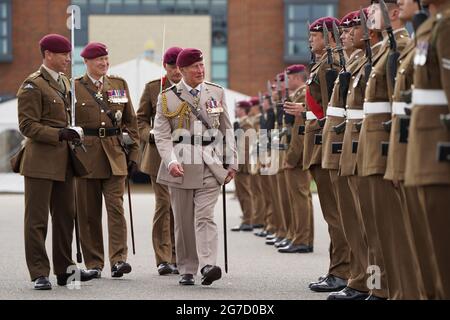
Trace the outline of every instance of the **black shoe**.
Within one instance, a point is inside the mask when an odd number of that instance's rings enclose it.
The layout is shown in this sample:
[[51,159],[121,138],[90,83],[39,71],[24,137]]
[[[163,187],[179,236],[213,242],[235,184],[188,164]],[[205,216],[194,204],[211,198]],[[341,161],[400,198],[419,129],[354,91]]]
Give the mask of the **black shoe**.
[[378,297],[371,294],[372,295],[370,295],[364,300],[387,300],[387,298]]
[[248,224],[241,224],[241,225],[231,228],[231,231],[253,231],[253,229],[252,225]]
[[[75,279],[72,279],[72,280],[84,282],[89,281],[95,278],[97,274],[96,271],[90,270],[86,270],[78,269],[79,275],[75,275]],[[69,278],[70,277],[76,272],[74,271],[75,272],[62,274],[56,276],[57,278],[57,284],[60,286],[65,286],[68,284],[67,282]],[[79,277],[78,279],[76,278]]]
[[173,263],[169,264],[172,270],[172,274],[179,274],[179,271],[177,267],[176,263]]
[[328,292],[339,291],[346,287],[347,283],[347,280],[340,278],[330,274],[329,276],[320,282],[316,284],[311,285],[310,288],[312,291],[319,292]]
[[91,273],[94,274],[94,278],[96,279],[100,279],[101,277],[101,273],[102,269],[98,267],[95,268],[86,270],[86,271]]
[[132,269],[130,264],[126,263],[128,262],[118,261],[111,269],[111,276],[114,278],[122,277],[124,273],[125,274],[130,273]]
[[274,234],[268,233],[266,236],[266,240],[272,240],[276,238],[276,235]]
[[184,274],[183,276],[182,274],[180,281],[179,279],[179,284],[182,285],[194,285],[195,283],[194,276],[191,274]]
[[34,289],[37,290],[51,290],[52,288],[52,286],[50,282],[48,277],[42,276],[40,277],[39,277],[34,280]]
[[278,242],[282,241],[283,239],[284,238],[277,237],[269,240],[266,240],[265,244],[266,243],[268,245],[274,245]]
[[305,245],[299,244],[301,245],[292,245],[292,244],[285,247],[282,247],[278,249],[278,252],[283,253],[308,253],[313,252],[313,247]]
[[264,224],[253,224],[253,228],[257,229],[262,228],[264,228]]
[[159,275],[164,275],[171,274],[173,270],[171,266],[166,262],[162,262],[164,263],[160,263],[157,268]]
[[203,275],[201,284],[204,285],[210,285],[215,281],[220,279],[222,275],[222,271],[221,271],[220,267],[216,266],[206,265],[206,266],[202,268],[201,273]]
[[320,276],[317,281],[310,282],[308,286],[310,288],[312,287],[310,286],[317,284],[321,282],[326,278],[327,278],[329,274],[325,274],[325,275]]
[[278,248],[286,247],[286,246],[290,245],[291,241],[288,239],[286,238],[274,244],[275,247]]
[[268,234],[268,232],[264,230],[258,232],[256,232],[253,234],[259,237],[266,237]]
[[348,287],[346,287],[340,291],[335,292],[331,292],[327,298],[327,300],[364,300],[369,297],[369,296],[368,292],[362,292],[351,288],[347,286]]

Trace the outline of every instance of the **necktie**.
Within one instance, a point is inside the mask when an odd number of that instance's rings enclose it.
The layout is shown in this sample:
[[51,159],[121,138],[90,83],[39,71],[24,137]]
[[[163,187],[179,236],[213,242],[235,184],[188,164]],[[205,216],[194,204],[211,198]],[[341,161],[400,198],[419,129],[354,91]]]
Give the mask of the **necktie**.
[[59,76],[57,81],[59,85],[63,92],[67,91],[66,90],[64,83],[61,76]]
[[191,89],[190,92],[193,97],[197,97],[199,93],[199,90],[195,89]]
[[97,80],[95,83],[96,86],[99,93],[102,89],[102,85],[103,85],[101,81]]

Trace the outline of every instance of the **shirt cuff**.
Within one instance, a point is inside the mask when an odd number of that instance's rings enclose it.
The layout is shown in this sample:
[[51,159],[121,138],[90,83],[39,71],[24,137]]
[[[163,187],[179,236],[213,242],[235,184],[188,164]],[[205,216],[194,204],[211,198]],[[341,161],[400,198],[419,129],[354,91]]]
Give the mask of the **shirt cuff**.
[[167,167],[168,171],[169,169],[171,165],[171,164],[179,162],[177,160],[173,160],[171,161],[170,161]]

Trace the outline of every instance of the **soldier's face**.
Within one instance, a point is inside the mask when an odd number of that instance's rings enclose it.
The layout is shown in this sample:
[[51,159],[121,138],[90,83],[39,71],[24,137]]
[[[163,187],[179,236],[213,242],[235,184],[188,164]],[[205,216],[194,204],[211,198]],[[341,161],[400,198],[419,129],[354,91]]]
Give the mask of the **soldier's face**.
[[322,53],[325,48],[325,44],[322,32],[310,32],[309,43],[310,41],[311,50],[314,52],[312,53],[318,54]]
[[169,80],[174,83],[177,83],[181,81],[182,75],[179,69],[176,65],[164,64],[164,67],[166,71],[166,74]]
[[205,77],[205,69],[203,61],[201,61],[193,64],[187,67],[180,68],[180,70],[182,74],[184,79],[190,86],[195,87],[203,82]]
[[235,115],[237,118],[241,118],[245,116],[246,114],[244,109],[240,107],[236,107],[235,110]]
[[351,35],[352,42],[354,47],[358,49],[363,49],[364,47],[364,43],[363,39],[364,35],[364,30],[362,26],[356,26],[352,28]]
[[345,50],[349,50],[353,49],[353,45],[351,33],[353,28],[344,28],[340,38],[341,38],[342,43]]
[[414,0],[398,0],[397,2],[399,6],[399,16],[401,20],[406,21],[411,21],[414,15],[419,9],[417,2]]
[[50,66],[52,70],[59,72],[66,72],[68,69],[71,62],[71,53],[55,53],[47,51],[46,52],[46,58],[49,63],[50,63],[49,68]]
[[93,76],[100,77],[106,75],[109,68],[109,60],[108,56],[101,56],[103,57],[98,57],[94,59],[85,59],[85,63],[87,68],[88,73]]

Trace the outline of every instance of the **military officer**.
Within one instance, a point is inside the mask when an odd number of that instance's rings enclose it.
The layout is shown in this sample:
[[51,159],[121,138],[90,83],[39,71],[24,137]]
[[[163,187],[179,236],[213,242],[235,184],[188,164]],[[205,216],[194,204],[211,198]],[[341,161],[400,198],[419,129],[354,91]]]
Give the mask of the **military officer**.
[[173,224],[173,215],[170,204],[170,197],[168,189],[166,185],[157,183],[157,174],[161,161],[160,156],[156,147],[153,132],[154,121],[156,113],[156,105],[158,96],[162,90],[166,89],[177,83],[181,80],[181,74],[176,65],[176,59],[183,48],[175,47],[171,47],[165,53],[163,59],[163,64],[166,74],[162,79],[153,80],[146,85],[140,101],[140,106],[137,112],[138,125],[140,137],[144,147],[141,163],[141,171],[149,175],[155,195],[155,210],[153,218],[152,240],[156,261],[158,273],[162,275],[174,273],[178,273],[176,266],[175,246]]
[[[321,122],[325,116],[329,98],[332,93],[327,91],[326,70],[330,68],[339,69],[339,60],[337,55],[331,52],[332,56],[328,58],[322,26],[326,25],[331,51],[336,46],[332,33],[332,22],[339,26],[339,20],[331,17],[325,17],[317,20],[310,25],[310,43],[313,53],[321,57],[311,69],[306,91],[306,105],[308,109],[305,130],[303,162],[304,171],[309,169],[317,185],[320,203],[324,217],[328,225],[331,240],[330,249],[330,265],[327,275],[316,282],[310,284],[310,289],[314,291],[334,291],[342,289],[346,286],[349,273],[349,252],[347,242],[345,238],[335,196],[331,182],[329,172],[321,167]],[[331,65],[326,62],[331,58]]]
[[[57,285],[65,285],[69,277],[75,270],[76,266],[72,258],[72,243],[75,214],[74,185],[73,170],[70,163],[69,153],[70,143],[80,137],[75,131],[66,128],[70,123],[70,83],[68,78],[63,74],[71,64],[71,43],[63,36],[56,34],[50,34],[43,37],[39,43],[43,59],[43,63],[39,70],[27,77],[17,92],[19,129],[26,138],[24,150],[20,162],[20,174],[24,176],[25,192],[25,222],[24,227],[26,260],[31,279],[34,283],[34,289],[41,290],[48,290],[52,287],[49,279],[50,265],[45,246],[49,210],[52,218],[53,270],[57,277]],[[86,281],[92,279],[95,274],[80,270],[80,281]]]
[[309,171],[303,170],[302,163],[304,132],[299,133],[299,129],[304,131],[304,119],[300,113],[296,113],[291,107],[295,103],[305,104],[305,84],[307,77],[306,66],[297,64],[289,66],[286,70],[286,74],[288,78],[289,91],[291,94],[289,100],[284,105],[284,111],[288,114],[295,117],[294,124],[291,129],[291,137],[288,149],[286,152],[283,165],[291,207],[291,224],[292,234],[291,243],[277,250],[281,253],[308,253],[313,251],[314,227],[312,197],[310,188],[311,178]]
[[[139,143],[136,116],[130,98],[127,84],[124,79],[114,76],[108,76],[109,61],[107,46],[101,43],[91,42],[81,52],[87,71],[85,75],[75,80],[77,103],[76,113],[77,125],[81,126],[84,130],[87,153],[80,153],[88,165],[89,174],[77,180],[78,210],[80,217],[80,232],[82,248],[86,266],[92,270],[96,270],[99,278],[104,265],[104,254],[102,228],[102,195],[105,199],[105,203],[108,219],[108,226],[109,258],[112,277],[121,277],[126,273],[131,272],[131,265],[126,262],[128,253],[127,240],[127,228],[124,214],[123,199],[127,174],[132,174],[137,171],[137,164],[139,153]],[[128,146],[124,145],[123,132],[127,132],[131,140]]]
[[447,245],[450,241],[448,227],[450,223],[448,211],[450,204],[450,165],[448,161],[448,154],[445,159],[445,145],[438,145],[450,141],[450,131],[440,121],[441,115],[449,114],[450,86],[450,54],[448,38],[448,33],[450,29],[450,0],[422,0],[423,4],[430,5],[430,17],[418,30],[416,36],[416,45],[414,61],[414,71],[411,120],[407,150],[405,176],[405,186],[417,188],[419,202],[427,218],[436,260],[440,281],[437,285],[440,291],[437,298],[444,299],[450,299],[450,256]]
[[[168,185],[174,214],[176,251],[177,263],[181,276],[179,283],[183,285],[193,285],[195,276],[199,268],[202,275],[202,285],[209,285],[222,277],[221,269],[217,264],[217,252],[218,240],[217,227],[214,221],[214,208],[220,192],[220,186],[232,180],[238,168],[236,152],[234,145],[234,136],[226,105],[224,89],[217,85],[204,81],[205,71],[202,51],[192,48],[186,48],[178,55],[177,64],[183,76],[182,82],[162,92],[158,100],[154,131],[156,144],[162,160],[158,175],[158,182]],[[222,141],[221,135],[226,137],[227,153],[219,148]],[[222,156],[226,157],[227,168],[224,167]]]
[[254,190],[252,190],[251,185],[249,146],[251,139],[247,138],[246,134],[253,128],[248,115],[252,106],[249,101],[244,100],[236,103],[235,110],[236,117],[239,122],[239,129],[235,131],[237,142],[237,144],[239,167],[235,177],[236,194],[243,213],[243,217],[240,225],[232,228],[231,231],[253,231],[253,221],[252,221],[254,209],[254,203],[251,195]]

